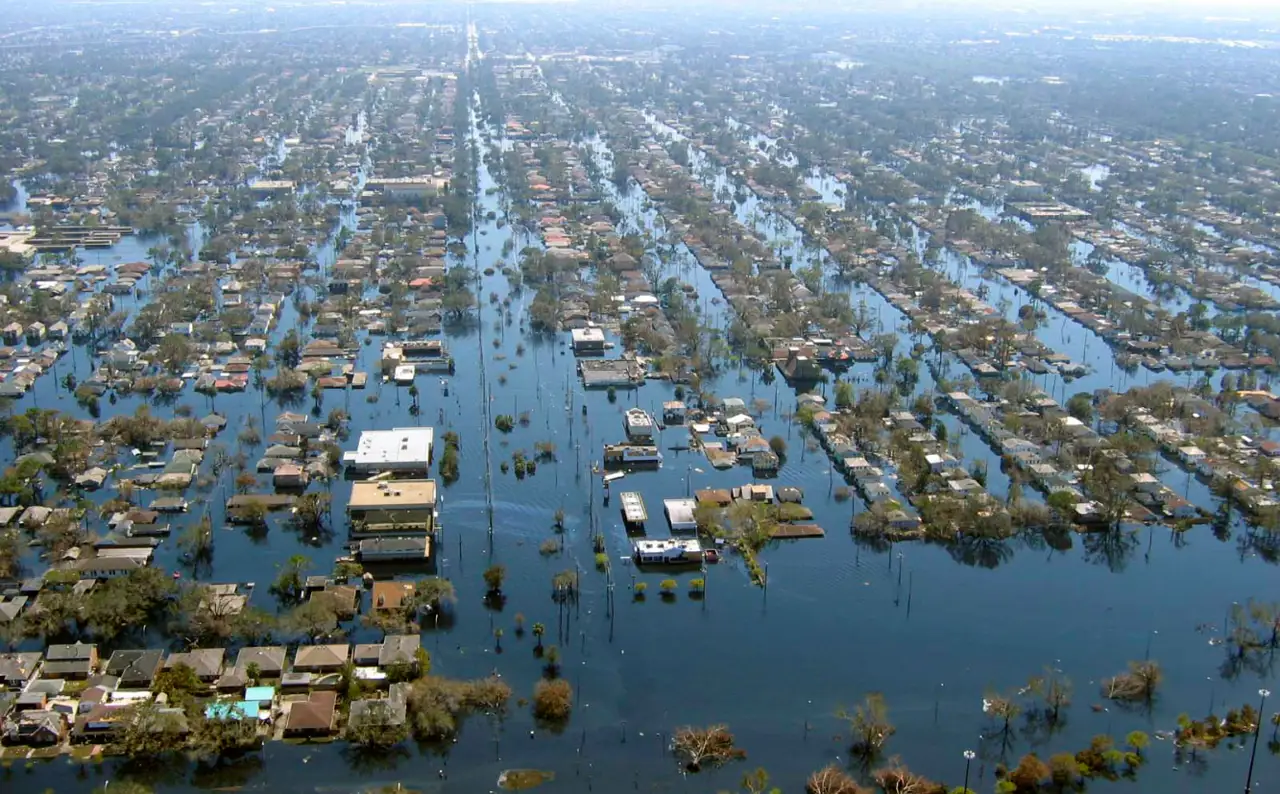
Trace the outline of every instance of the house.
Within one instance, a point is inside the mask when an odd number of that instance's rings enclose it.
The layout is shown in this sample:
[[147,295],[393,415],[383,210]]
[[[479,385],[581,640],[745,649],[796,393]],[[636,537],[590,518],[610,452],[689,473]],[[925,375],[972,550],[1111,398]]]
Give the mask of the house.
[[5,345],[16,345],[22,340],[24,329],[20,323],[13,322],[0,329],[0,338],[1,336]]
[[273,485],[277,488],[306,488],[309,478],[303,467],[295,463],[284,463],[276,467],[273,473]]
[[695,494],[698,504],[710,504],[720,508],[728,507],[732,502],[732,493],[727,489],[704,489],[696,492]]
[[382,611],[399,609],[405,601],[413,596],[415,588],[413,583],[402,581],[376,581],[373,586],[371,596],[371,603],[374,610]]
[[41,746],[59,745],[65,739],[67,731],[67,719],[61,712],[50,710],[21,710],[13,713],[4,723],[4,736],[8,743]]
[[38,652],[17,652],[0,654],[0,686],[12,690],[20,690],[25,687],[28,682],[33,679],[42,659],[42,654]]
[[953,494],[960,495],[967,495],[981,492],[983,488],[977,481],[971,478],[961,478],[948,481],[948,487]]
[[393,561],[404,562],[425,562],[430,554],[430,537],[379,537],[362,539],[358,542],[356,550],[357,557],[362,563],[387,562]]
[[105,580],[125,576],[148,565],[151,549],[143,549],[149,553],[145,555],[103,556],[77,561],[74,568],[82,580]]
[[684,424],[687,414],[686,404],[681,401],[669,401],[663,403],[663,418],[665,423],[670,424]]
[[115,731],[117,722],[128,713],[125,710],[128,704],[122,703],[98,703],[76,717],[74,731],[74,739],[82,741],[108,742]]
[[346,644],[302,646],[296,652],[292,669],[296,672],[330,673],[339,671],[347,662],[350,654],[350,646]]
[[408,685],[403,683],[392,684],[387,699],[368,699],[356,700],[350,704],[348,727],[353,728],[365,721],[373,721],[377,724],[389,726],[399,726],[405,723],[407,716]]
[[1162,502],[1164,511],[1171,517],[1175,519],[1187,519],[1196,517],[1198,511],[1192,503],[1184,498],[1169,491],[1164,497]]
[[1161,487],[1161,483],[1154,475],[1144,472],[1140,472],[1129,475],[1135,490],[1146,493],[1156,493]]
[[189,667],[201,681],[211,682],[217,679],[222,673],[225,654],[225,648],[205,648],[179,653],[171,654],[165,662],[164,669],[169,670],[181,665]]
[[74,481],[77,486],[88,490],[96,490],[102,487],[109,473],[100,467],[94,466],[74,478]]
[[307,700],[294,702],[288,705],[284,730],[284,735],[293,737],[324,736],[333,733],[337,700],[336,691],[315,691],[310,694]]
[[44,678],[86,679],[94,672],[99,660],[96,645],[84,643],[50,645],[45,651],[45,661],[41,673]]
[[320,590],[311,594],[310,600],[328,600],[339,620],[348,620],[354,617],[359,608],[361,594],[361,590],[350,585],[329,582]]
[[1189,467],[1195,467],[1207,456],[1202,450],[1194,445],[1178,447],[1177,453],[1180,460]]
[[251,664],[261,678],[279,678],[283,673],[287,652],[283,646],[249,646],[241,649],[237,655],[235,669],[247,674]]
[[867,473],[873,468],[870,462],[865,457],[857,456],[843,458],[842,465],[846,473],[853,476],[856,476]]
[[164,652],[155,648],[145,650],[116,650],[106,663],[105,670],[107,674],[119,677],[121,688],[134,689],[150,689],[156,676],[163,666]]
[[377,666],[384,669],[394,664],[416,664],[418,653],[422,646],[420,635],[387,635],[379,647]]
[[130,370],[136,367],[139,359],[140,353],[135,344],[127,338],[115,344],[105,355],[106,363],[111,367],[117,369]]
[[913,531],[919,529],[921,522],[917,516],[909,514],[900,508],[891,508],[884,511],[883,516],[889,527],[895,530],[902,531]]

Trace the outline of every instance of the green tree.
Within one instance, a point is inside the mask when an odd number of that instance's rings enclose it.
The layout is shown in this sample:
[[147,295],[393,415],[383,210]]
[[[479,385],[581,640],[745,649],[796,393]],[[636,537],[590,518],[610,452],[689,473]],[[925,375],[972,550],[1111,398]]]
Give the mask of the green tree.
[[1068,399],[1066,406],[1068,414],[1085,424],[1089,424],[1093,421],[1094,409],[1092,395],[1085,392],[1079,392]]
[[113,639],[129,632],[142,630],[147,625],[164,619],[164,613],[172,597],[176,595],[177,587],[173,580],[157,568],[146,567],[131,572],[125,576],[108,580],[93,589],[82,605],[82,616],[94,635],[105,640]]
[[404,720],[397,718],[395,709],[388,700],[378,700],[369,703],[353,718],[346,732],[345,738],[353,744],[364,749],[385,751],[407,739],[409,734],[408,726]]
[[276,578],[269,589],[283,604],[297,604],[301,601],[305,592],[305,573],[311,565],[311,559],[303,555],[292,555],[281,566]]
[[257,720],[252,718],[215,717],[199,719],[194,726],[190,740],[190,748],[198,758],[206,762],[216,762],[225,758],[232,758],[261,747],[263,742],[258,732]]
[[134,760],[153,759],[166,754],[181,750],[185,743],[185,721],[181,713],[163,709],[152,700],[145,700],[121,709],[116,716],[113,745],[125,756]]

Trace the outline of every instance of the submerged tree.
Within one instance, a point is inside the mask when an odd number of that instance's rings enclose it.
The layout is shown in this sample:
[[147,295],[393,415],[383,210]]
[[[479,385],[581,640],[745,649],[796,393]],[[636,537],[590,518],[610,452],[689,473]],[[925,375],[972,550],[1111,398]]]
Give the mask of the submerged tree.
[[740,760],[746,757],[746,752],[735,746],[733,735],[725,725],[713,725],[706,728],[682,727],[677,730],[672,741],[672,748],[677,757],[683,760],[687,769],[691,771],[698,771],[704,765],[719,766],[734,760]]
[[889,720],[887,705],[881,693],[870,693],[865,697],[863,702],[851,713],[842,707],[837,713],[838,718],[849,722],[849,731],[852,741],[851,752],[864,759],[870,759],[878,756],[885,743],[897,730]]
[[1129,662],[1129,670],[1102,681],[1102,693],[1106,698],[1119,701],[1146,702],[1152,699],[1162,679],[1162,670],[1156,661],[1143,661],[1139,662]]

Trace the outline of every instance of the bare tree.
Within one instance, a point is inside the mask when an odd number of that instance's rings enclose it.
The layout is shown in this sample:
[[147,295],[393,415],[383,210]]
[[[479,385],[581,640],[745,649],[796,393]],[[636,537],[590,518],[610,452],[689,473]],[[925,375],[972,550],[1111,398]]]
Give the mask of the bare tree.
[[1102,693],[1108,699],[1134,702],[1151,700],[1162,679],[1162,670],[1156,661],[1129,662],[1129,670],[1110,678],[1104,679],[1102,683]]
[[868,790],[860,786],[843,770],[836,765],[831,764],[811,774],[806,782],[806,791],[810,794],[869,794]]
[[839,718],[848,722],[852,743],[851,751],[867,760],[878,755],[883,746],[897,730],[888,719],[888,711],[883,695],[879,693],[870,693],[865,697],[863,702],[851,713],[842,707],[836,714]]
[[746,752],[734,746],[734,738],[725,725],[713,725],[706,728],[682,727],[677,730],[672,742],[672,748],[675,754],[684,760],[687,770],[697,771],[704,765],[719,766],[733,760],[740,760],[746,757]]

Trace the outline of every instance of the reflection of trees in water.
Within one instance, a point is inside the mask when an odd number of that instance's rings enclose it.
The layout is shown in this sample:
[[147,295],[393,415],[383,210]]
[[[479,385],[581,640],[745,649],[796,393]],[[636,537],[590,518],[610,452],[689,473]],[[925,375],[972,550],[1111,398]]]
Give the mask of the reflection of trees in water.
[[1237,535],[1237,548],[1242,561],[1248,556],[1255,555],[1270,564],[1280,563],[1280,532],[1253,526],[1249,526],[1244,533]]
[[1045,745],[1058,733],[1064,730],[1067,725],[1067,711],[1061,708],[1056,716],[1051,708],[1034,707],[1027,710],[1024,714],[1024,724],[1020,731],[1021,736],[1028,741],[1033,748]]
[[1139,546],[1139,539],[1136,533],[1119,529],[1109,529],[1104,531],[1086,533],[1081,537],[1085,560],[1091,564],[1104,565],[1113,573],[1123,572],[1131,557]]
[[412,754],[408,748],[401,743],[387,748],[363,747],[353,744],[348,744],[342,751],[343,758],[352,770],[363,774],[367,773],[393,771],[403,762],[411,758]]
[[1263,680],[1271,679],[1275,671],[1275,648],[1270,648],[1259,652],[1241,651],[1234,647],[1229,647],[1222,663],[1219,667],[1219,673],[1222,678],[1232,682],[1245,672],[1249,672]]
[[194,769],[191,782],[197,789],[222,789],[243,788],[252,782],[253,778],[262,772],[264,765],[262,756],[258,754],[244,756],[234,761],[211,764],[197,764]]
[[[185,782],[188,765],[186,757],[179,754],[169,754],[153,758],[124,761],[117,767],[119,778],[144,788],[139,790],[153,789],[160,786],[178,786]],[[112,775],[109,779],[117,776]]]
[[968,566],[992,569],[1012,559],[1014,552],[1011,544],[1005,539],[991,536],[975,535],[962,535],[949,546],[948,552],[954,560]]

